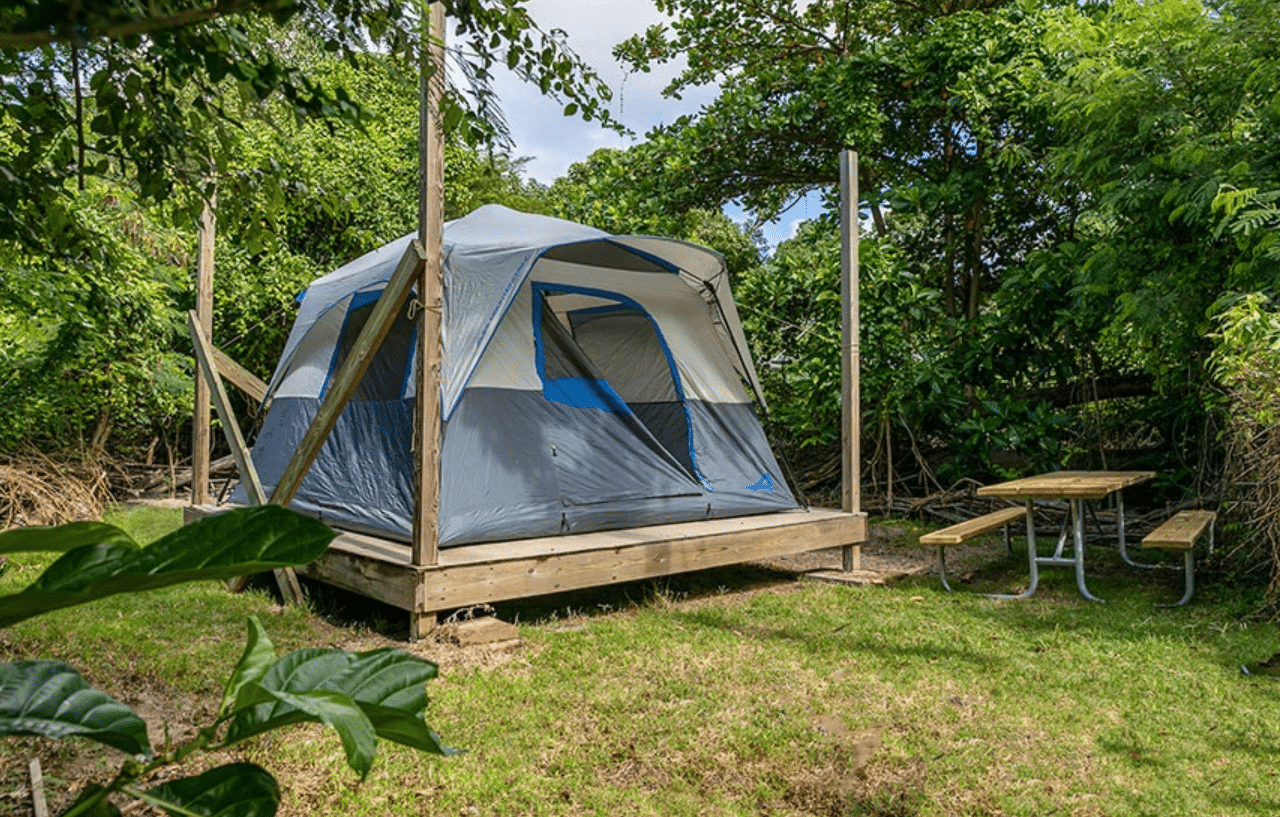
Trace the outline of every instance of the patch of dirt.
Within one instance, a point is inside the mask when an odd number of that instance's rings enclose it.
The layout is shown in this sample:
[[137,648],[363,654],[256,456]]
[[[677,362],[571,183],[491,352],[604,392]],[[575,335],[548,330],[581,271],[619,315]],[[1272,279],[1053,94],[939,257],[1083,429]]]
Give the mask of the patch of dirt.
[[[868,528],[868,542],[861,545],[861,571],[891,580],[895,577],[937,575],[937,562],[934,548],[918,545],[918,534],[896,526],[871,524]],[[948,576],[961,577],[1002,556],[1005,548],[1000,537],[996,536],[976,539],[961,546],[951,547],[947,553]],[[836,547],[776,558],[757,563],[773,570],[797,575],[822,570],[842,570],[842,548]]]

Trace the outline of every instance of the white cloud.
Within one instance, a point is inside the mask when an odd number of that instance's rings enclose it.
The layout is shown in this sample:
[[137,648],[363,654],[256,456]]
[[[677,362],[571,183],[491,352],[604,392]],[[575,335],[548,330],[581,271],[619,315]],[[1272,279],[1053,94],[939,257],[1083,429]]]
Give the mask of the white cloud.
[[681,115],[696,113],[703,104],[714,99],[715,88],[699,89],[683,94],[684,100],[665,99],[660,92],[678,71],[678,66],[661,66],[652,72],[628,74],[610,53],[616,44],[666,19],[649,0],[532,0],[526,5],[532,18],[545,30],[561,29],[566,33],[568,46],[599,74],[613,90],[612,115],[637,134],[633,137],[621,136],[594,123],[563,115],[563,105],[541,95],[538,89],[510,75],[501,75],[495,83],[516,147],[515,156],[531,158],[525,169],[527,175],[547,184],[564,173],[571,164],[585,159],[591,152],[602,147],[625,148],[657,124],[673,121]]

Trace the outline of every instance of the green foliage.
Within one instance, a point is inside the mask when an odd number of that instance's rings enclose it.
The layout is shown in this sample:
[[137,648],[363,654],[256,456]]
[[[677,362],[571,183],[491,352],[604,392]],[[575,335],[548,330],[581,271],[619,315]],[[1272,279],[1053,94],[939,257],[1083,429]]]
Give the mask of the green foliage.
[[193,812],[200,815],[235,814],[239,817],[270,817],[275,814],[280,800],[280,792],[275,780],[267,771],[253,764],[237,763],[214,768],[194,777],[177,779],[145,791],[132,792],[141,800],[174,815],[183,815]]
[[[322,552],[334,535],[327,527],[272,506],[263,506],[236,513],[218,515],[170,533],[143,550],[122,531],[104,524],[87,531],[79,527],[70,533],[79,543],[95,534],[101,537],[96,543],[75,546],[58,559],[26,591],[0,598],[0,626],[8,626],[36,615],[125,592],[138,592],[201,579],[223,579],[311,561]],[[0,552],[10,549],[5,543],[10,537],[19,536],[18,544],[30,547],[33,539],[61,539],[59,529],[29,529],[0,533]],[[41,549],[58,546],[36,544]]]
[[1226,430],[1226,460],[1223,482],[1224,499],[1228,501],[1230,545],[1228,566],[1236,574],[1269,576],[1272,610],[1280,609],[1280,436],[1276,430],[1280,415],[1280,313],[1271,297],[1257,293],[1229,299],[1218,321],[1219,328],[1213,337],[1217,344],[1209,362],[1225,396]]
[[145,722],[127,707],[87,684],[73,668],[58,661],[20,661],[0,665],[0,690],[4,691],[0,703],[0,735],[37,735],[54,738],[84,737],[114,748],[129,755],[145,755],[151,752]]
[[0,397],[7,409],[0,421],[0,449],[12,449],[22,442],[87,446],[96,428],[103,437],[111,428],[140,437],[153,429],[165,429],[190,411],[190,363],[178,350],[182,329],[177,310],[184,284],[185,242],[181,234],[155,222],[126,189],[95,183],[68,199],[68,206],[95,226],[100,242],[94,259],[77,260],[23,252],[12,246],[0,245],[0,325],[19,342],[0,346]]
[[[861,241],[859,310],[862,329],[860,345],[863,428],[874,445],[864,448],[870,466],[919,447],[917,441],[946,436],[954,458],[941,466],[939,476],[948,481],[977,473],[1012,474],[992,460],[996,452],[1021,457],[1028,467],[1049,471],[1060,466],[1064,457],[1065,417],[1054,406],[1001,391],[964,393],[962,384],[977,381],[1016,382],[1004,348],[988,346],[981,360],[966,358],[966,347],[955,342],[940,294],[904,268],[904,254],[889,240],[870,237]],[[739,279],[736,293],[769,401],[774,433],[785,443],[803,450],[833,445],[839,442],[841,372],[840,365],[840,238],[833,219],[823,218],[804,223],[795,237],[783,243],[762,267]],[[994,318],[981,337],[988,344],[1003,324]]]
[[[425,682],[436,675],[436,665],[394,648],[356,654],[334,649],[308,649],[278,657],[258,618],[250,617],[245,652],[232,670],[214,721],[187,743],[157,753],[148,740],[146,724],[131,709],[89,685],[71,666],[59,661],[31,660],[0,664],[0,735],[35,735],[58,739],[82,736],[130,755],[109,785],[88,785],[66,815],[120,814],[108,797],[118,792],[177,815],[275,815],[280,791],[271,775],[254,764],[227,764],[191,778],[177,778],[147,790],[138,785],[159,768],[180,763],[195,752],[223,750],[256,735],[297,722],[323,723],[339,734],[349,766],[363,778],[370,771],[380,738],[436,754],[453,753],[423,721],[426,705]],[[188,581],[216,579],[311,561],[325,550],[334,533],[321,523],[270,505],[209,517],[142,548],[120,529],[104,524],[0,532],[0,553],[21,550],[68,551],[21,594],[0,597],[5,625],[55,609],[123,592],[136,592]]]
[[1234,180],[1250,150],[1249,139],[1233,139],[1234,121],[1250,104],[1239,83],[1238,66],[1246,57],[1247,43],[1237,42],[1195,2],[1168,0],[1156,4],[1118,2],[1111,11],[1093,17],[1068,13],[1050,34],[1051,42],[1072,51],[1071,65],[1060,78],[1048,77],[1045,93],[1055,104],[1057,122],[1073,136],[1054,152],[1054,163],[1077,178],[1092,194],[1079,221],[1078,239],[1087,251],[1076,307],[1106,331],[1126,334],[1144,366],[1159,377],[1184,375],[1183,361],[1204,360],[1209,308],[1225,288],[1250,285],[1255,276],[1232,274],[1236,252],[1229,242],[1213,239],[1212,203],[1220,185]]
[[[83,187],[86,176],[112,178],[123,172],[148,201],[167,200],[175,194],[193,219],[212,175],[225,173],[239,151],[241,105],[227,103],[228,92],[250,104],[278,97],[296,117],[357,124],[367,117],[361,99],[340,86],[327,86],[311,73],[314,50],[351,62],[370,49],[416,65],[427,47],[423,4],[256,0],[209,4],[196,0],[178,0],[160,5],[125,2],[67,4],[58,0],[38,0],[0,16],[0,112],[15,134],[0,158],[8,194],[0,202],[0,240],[15,240],[27,247],[48,247],[51,233],[59,237],[53,248],[70,254],[93,253],[93,232],[74,222],[66,205],[71,182]],[[505,130],[490,83],[495,65],[504,64],[547,95],[570,102],[577,116],[607,121],[608,88],[555,35],[542,31],[519,4],[484,0],[463,0],[443,4],[453,18],[450,44],[468,88],[446,90],[441,108],[446,127],[472,142],[500,140]],[[286,22],[312,48],[300,48],[278,28]],[[71,225],[66,231],[48,230],[46,218]]]
[[[991,455],[1011,449],[1025,468],[1057,467],[1069,458],[1101,465],[1106,449],[1129,448],[1136,439],[1160,450],[1150,467],[1194,474],[1217,467],[1206,359],[1216,306],[1224,294],[1265,290],[1280,276],[1276,214],[1280,72],[1274,58],[1278,19],[1267,0],[908,4],[869,1],[759,4],[721,0],[665,0],[658,5],[673,19],[619,45],[616,54],[638,71],[682,58],[687,62],[667,92],[715,82],[720,96],[699,113],[649,134],[646,188],[666,186],[676,207],[737,199],[770,216],[804,190],[832,188],[838,154],[847,147],[859,151],[862,217],[894,255],[893,268],[932,299],[933,319],[899,371],[922,377],[923,390],[898,384],[867,396],[903,407],[892,419],[915,438],[894,441],[925,450],[936,440],[949,452],[940,467],[944,477],[1004,474]],[[864,374],[872,370],[868,348],[907,348],[892,340],[894,314],[866,311],[863,320]],[[886,438],[885,412],[875,409],[867,432]],[[811,409],[793,418],[806,436],[816,427]],[[795,375],[801,385],[821,375],[816,370]],[[829,335],[837,324],[819,319]]]

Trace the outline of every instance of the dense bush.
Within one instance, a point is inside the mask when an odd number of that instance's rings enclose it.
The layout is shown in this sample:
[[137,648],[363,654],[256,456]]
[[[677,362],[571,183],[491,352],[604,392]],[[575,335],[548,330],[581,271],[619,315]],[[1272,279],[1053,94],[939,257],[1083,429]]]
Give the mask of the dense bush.
[[1239,298],[1224,312],[1216,338],[1218,342],[1213,361],[1216,375],[1225,392],[1227,457],[1222,491],[1228,512],[1228,568],[1236,573],[1268,578],[1272,605],[1280,605],[1280,311],[1274,301],[1262,293]]

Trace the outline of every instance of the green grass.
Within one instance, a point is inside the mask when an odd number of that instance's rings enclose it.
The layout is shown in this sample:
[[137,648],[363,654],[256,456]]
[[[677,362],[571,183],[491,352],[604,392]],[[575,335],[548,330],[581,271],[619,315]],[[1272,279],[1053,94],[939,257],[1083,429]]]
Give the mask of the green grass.
[[[788,582],[761,570],[709,571],[680,579],[499,608],[507,620],[519,615],[525,644],[512,653],[484,654],[424,643],[412,649],[442,662],[442,677],[429,685],[428,723],[466,754],[444,760],[385,745],[370,777],[361,783],[345,767],[337,738],[316,727],[298,728],[249,744],[242,754],[276,772],[286,793],[286,815],[895,815],[1248,815],[1280,813],[1280,682],[1242,675],[1239,666],[1280,652],[1280,627],[1249,622],[1250,598],[1208,585],[1187,609],[1156,609],[1181,593],[1177,572],[1137,573],[1090,554],[1101,575],[1090,585],[1108,604],[1089,604],[1077,596],[1070,570],[1045,570],[1037,597],[1017,603],[942,592],[933,578],[882,587],[838,587]],[[126,701],[130,684],[144,683],[182,695],[216,697],[225,670],[241,650],[244,615],[257,611],[280,648],[344,642],[352,635],[300,610],[277,613],[265,592],[231,596],[212,583],[108,602],[29,622],[4,633],[6,657],[66,657]],[[980,573],[978,585],[1008,589],[1025,580],[1025,564],[1016,556]],[[148,521],[127,519],[162,530],[167,516]]]

